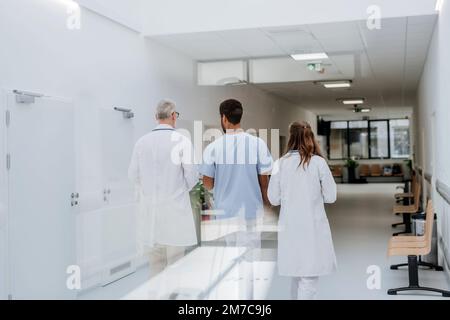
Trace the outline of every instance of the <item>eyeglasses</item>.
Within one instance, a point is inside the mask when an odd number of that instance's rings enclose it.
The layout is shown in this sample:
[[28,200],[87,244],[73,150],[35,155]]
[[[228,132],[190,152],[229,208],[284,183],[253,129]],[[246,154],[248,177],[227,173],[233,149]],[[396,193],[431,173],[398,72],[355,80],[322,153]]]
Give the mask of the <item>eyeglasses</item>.
[[174,115],[175,113],[177,120],[180,116],[180,113],[178,112],[174,112]]

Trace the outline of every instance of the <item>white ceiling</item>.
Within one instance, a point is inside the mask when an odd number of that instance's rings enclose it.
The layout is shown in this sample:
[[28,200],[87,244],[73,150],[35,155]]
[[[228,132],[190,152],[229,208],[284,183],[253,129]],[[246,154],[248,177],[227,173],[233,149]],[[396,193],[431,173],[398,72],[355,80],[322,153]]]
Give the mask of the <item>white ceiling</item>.
[[[321,114],[335,114],[341,112],[348,112],[346,107],[339,104],[335,99],[343,97],[366,97],[368,106],[385,110],[392,108],[404,108],[412,105],[427,53],[437,15],[383,19],[380,30],[369,30],[365,21],[357,21],[284,27],[182,34],[151,37],[156,41],[180,51],[198,61],[221,60],[243,58],[248,59],[272,57],[279,59],[284,57],[299,73],[303,73],[302,82],[290,82],[286,72],[286,82],[282,82],[283,75],[278,69],[272,72],[276,83],[270,83],[270,77],[255,85],[276,95]],[[320,79],[352,79],[354,84],[351,90],[327,90],[312,83],[318,77],[302,66],[302,62],[296,62],[287,56],[294,53],[326,51],[330,57],[324,76],[320,74]]]
[[[169,0],[159,1],[141,0],[143,5],[141,10],[144,21],[143,35],[150,36],[199,32],[208,32],[222,30],[237,30],[279,26],[288,26],[302,24],[313,24],[348,21],[365,20],[374,12],[379,10],[382,17],[389,18],[435,14],[436,0],[302,0]],[[98,1],[109,2],[109,0],[94,0]],[[129,0],[118,0],[127,2]]]

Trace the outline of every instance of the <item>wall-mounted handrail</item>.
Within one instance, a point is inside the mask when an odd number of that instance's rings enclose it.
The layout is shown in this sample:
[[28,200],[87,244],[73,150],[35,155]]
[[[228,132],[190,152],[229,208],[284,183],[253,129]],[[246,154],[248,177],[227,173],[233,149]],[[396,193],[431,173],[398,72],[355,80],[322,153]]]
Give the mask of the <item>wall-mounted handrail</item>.
[[427,172],[425,172],[424,175],[425,180],[430,184],[432,184],[432,174]]
[[439,180],[437,180],[436,185],[436,189],[437,191],[448,204],[450,204],[450,187],[441,181]]

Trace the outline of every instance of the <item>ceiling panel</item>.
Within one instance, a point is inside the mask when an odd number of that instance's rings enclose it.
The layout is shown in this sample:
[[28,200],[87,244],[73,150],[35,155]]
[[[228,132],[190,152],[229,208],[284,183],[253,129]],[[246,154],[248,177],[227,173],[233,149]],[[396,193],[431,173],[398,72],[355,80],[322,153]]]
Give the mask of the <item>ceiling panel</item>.
[[343,22],[339,23],[333,23],[325,24],[309,25],[309,29],[318,39],[335,38],[339,38],[343,39],[348,38],[354,38],[359,36],[358,26],[357,22]]
[[156,37],[155,40],[165,45],[173,48],[197,60],[208,60],[225,59],[237,57],[246,55],[241,50],[225,42],[215,33],[193,33],[195,34],[175,35]]
[[[257,79],[266,83],[255,85],[260,88],[299,105],[312,108],[319,113],[327,112],[333,109],[342,111],[347,108],[335,101],[339,97],[356,97],[363,96],[367,98],[367,104],[374,108],[383,108],[400,107],[412,101],[422,72],[436,19],[435,15],[425,16],[395,18],[382,20],[382,28],[378,30],[369,30],[365,21],[259,29],[224,31],[196,34],[190,34],[158,37],[157,40],[182,52],[197,60],[212,60],[242,58],[272,58],[272,62],[264,64],[263,59],[249,65],[265,65],[253,75],[253,80]],[[327,72],[320,74],[306,70],[307,62],[294,61],[288,55],[294,53],[326,51],[331,59],[323,61]],[[326,90],[321,86],[313,85],[313,80],[350,79],[354,81],[351,90]]]
[[307,53],[314,52],[320,52],[322,48],[319,42],[318,42],[307,28],[303,27],[304,28],[290,28],[264,29],[266,34],[278,47],[282,49],[285,54]]
[[345,41],[339,38],[323,38],[325,39],[320,39],[320,42],[326,52],[331,52],[335,53],[340,52],[348,52],[349,48],[352,48],[352,51],[361,51],[365,48],[360,38],[349,38],[345,39]]
[[280,56],[285,54],[263,31],[258,29],[248,30],[228,31],[218,32],[218,35],[227,43],[245,53],[246,56],[258,57],[271,56]]

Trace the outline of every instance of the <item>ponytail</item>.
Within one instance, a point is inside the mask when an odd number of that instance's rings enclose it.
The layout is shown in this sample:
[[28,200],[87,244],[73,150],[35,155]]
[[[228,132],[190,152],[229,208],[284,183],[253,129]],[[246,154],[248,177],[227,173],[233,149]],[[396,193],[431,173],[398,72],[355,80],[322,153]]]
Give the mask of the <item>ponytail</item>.
[[323,157],[321,152],[320,147],[315,138],[315,136],[309,123],[302,121],[300,122],[295,122],[291,124],[289,129],[290,133],[290,138],[288,144],[288,148],[287,152],[298,151],[300,155],[301,159],[299,166],[303,165],[304,168],[309,165],[311,160],[314,155],[318,156]]

